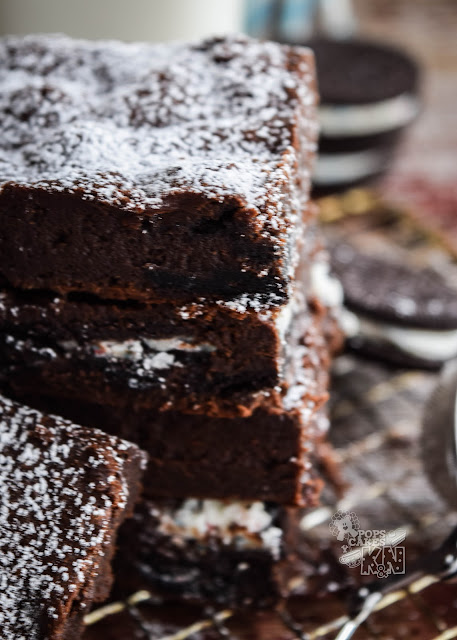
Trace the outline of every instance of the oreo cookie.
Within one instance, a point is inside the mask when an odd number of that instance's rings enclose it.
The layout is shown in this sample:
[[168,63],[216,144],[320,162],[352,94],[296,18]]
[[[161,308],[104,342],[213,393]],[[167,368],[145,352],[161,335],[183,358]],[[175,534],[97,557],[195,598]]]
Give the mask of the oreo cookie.
[[319,157],[315,168],[314,183],[316,191],[322,193],[346,188],[383,173],[388,167],[397,144],[406,127],[415,119],[420,109],[419,93],[420,75],[417,63],[401,50],[366,40],[335,40],[321,37],[306,42],[315,52],[321,101],[320,113],[321,135],[319,146]]
[[345,309],[353,319],[348,344],[350,348],[372,357],[389,361],[401,366],[434,369],[440,368],[444,362],[457,356],[457,290],[451,287],[440,274],[429,268],[414,268],[407,264],[388,261],[380,257],[363,254],[349,244],[341,243],[334,247],[332,254],[332,269],[343,285]]

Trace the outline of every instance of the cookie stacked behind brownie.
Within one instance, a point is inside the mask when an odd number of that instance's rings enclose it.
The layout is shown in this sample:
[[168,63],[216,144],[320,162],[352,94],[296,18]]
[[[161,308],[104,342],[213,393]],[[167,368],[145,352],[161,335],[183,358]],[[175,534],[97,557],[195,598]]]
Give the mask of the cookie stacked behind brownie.
[[[0,314],[3,383],[10,392],[91,426],[100,424],[141,444],[151,456],[144,487],[149,502],[138,515],[138,528],[129,535],[154,541],[141,547],[141,557],[131,561],[147,576],[148,555],[159,568],[148,583],[168,595],[210,595],[211,589],[188,590],[176,572],[177,565],[190,566],[196,579],[208,583],[210,549],[236,555],[244,544],[272,569],[282,553],[278,508],[263,503],[305,506],[314,503],[321,484],[316,473],[316,448],[323,437],[330,351],[339,338],[331,307],[339,303],[339,291],[329,277],[315,228],[315,212],[309,200],[310,174],[317,136],[314,69],[311,51],[241,38],[217,39],[192,45],[159,45],[81,42],[59,37],[4,38],[0,45],[2,92],[0,106],[5,124],[0,165],[0,278],[3,286]],[[248,598],[262,603],[273,600],[255,593],[256,579],[246,583],[241,576],[226,597],[234,602]],[[182,546],[182,540],[190,541],[189,557],[168,562],[172,545]],[[158,526],[167,542],[157,541]],[[191,555],[196,544],[204,556]]]

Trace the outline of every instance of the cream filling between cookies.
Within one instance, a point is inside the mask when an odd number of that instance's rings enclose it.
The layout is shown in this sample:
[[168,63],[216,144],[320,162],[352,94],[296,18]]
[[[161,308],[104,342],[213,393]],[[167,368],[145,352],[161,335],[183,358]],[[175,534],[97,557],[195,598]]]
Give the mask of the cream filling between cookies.
[[254,502],[234,501],[226,502],[215,500],[186,499],[176,510],[166,508],[157,512],[160,522],[159,531],[167,535],[180,536],[186,539],[195,539],[200,540],[212,535],[221,539],[225,545],[236,544],[238,548],[267,548],[275,557],[279,557],[282,537],[282,529],[273,525],[273,518],[265,503],[258,501]]
[[457,330],[432,330],[401,327],[387,323],[373,321],[366,318],[359,317],[360,327],[360,334],[365,337],[381,340],[390,343],[402,351],[413,356],[430,361],[436,361],[447,360],[457,356]]
[[194,343],[191,337],[173,337],[175,338],[159,339],[144,338],[136,339],[129,339],[125,341],[100,341],[94,344],[95,347],[99,347],[101,351],[100,355],[104,355],[123,359],[136,359],[137,356],[141,357],[143,353],[145,344],[151,351],[164,352],[176,351],[193,352],[211,352],[217,348],[208,343]]
[[335,137],[351,137],[375,135],[406,126],[418,115],[420,107],[418,99],[413,94],[405,93],[393,98],[371,104],[361,105],[322,105],[319,110],[319,117],[322,135],[330,138]]
[[365,150],[345,153],[322,153],[318,156],[313,175],[313,182],[318,185],[326,186],[324,185],[338,184],[361,179],[372,175],[382,170],[386,160],[386,156],[385,151]]

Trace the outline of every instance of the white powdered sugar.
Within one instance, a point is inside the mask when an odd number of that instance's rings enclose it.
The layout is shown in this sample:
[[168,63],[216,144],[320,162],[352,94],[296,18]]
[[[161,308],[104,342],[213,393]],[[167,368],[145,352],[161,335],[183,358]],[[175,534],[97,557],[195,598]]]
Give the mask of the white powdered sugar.
[[[75,41],[62,36],[28,36],[24,38],[10,37],[0,39],[0,116],[3,124],[0,145],[0,186],[11,183],[60,191],[78,192],[83,198],[97,199],[137,213],[166,207],[171,198],[190,190],[205,199],[232,199],[249,209],[254,230],[264,236],[287,236],[304,204],[303,199],[308,192],[310,167],[299,161],[299,153],[311,162],[317,135],[315,96],[310,52],[266,42],[258,42],[241,36],[192,45],[178,43],[162,45]],[[296,136],[299,128],[300,150],[296,149]]]
[[127,503],[128,490],[123,471],[126,453],[133,446],[94,430],[83,429],[57,417],[46,417],[38,412],[0,397],[0,636],[17,640],[34,640],[44,637],[42,623],[47,620],[50,628],[60,629],[65,613],[69,613],[73,601],[93,578],[112,535],[110,529]]

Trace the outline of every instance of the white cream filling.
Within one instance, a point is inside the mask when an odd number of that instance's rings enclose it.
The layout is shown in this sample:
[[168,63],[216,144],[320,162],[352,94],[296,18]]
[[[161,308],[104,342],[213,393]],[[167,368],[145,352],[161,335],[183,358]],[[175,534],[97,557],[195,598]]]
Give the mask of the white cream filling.
[[[175,359],[174,351],[190,353],[209,353],[217,349],[208,343],[193,343],[191,338],[185,337],[175,337],[167,339],[152,339],[148,338],[130,339],[123,341],[101,340],[90,345],[95,356],[117,360],[127,360],[141,366],[137,373],[146,371],[167,369],[171,367],[183,367],[182,363]],[[76,350],[79,346],[74,340],[60,342],[59,346],[68,352]]]
[[330,272],[330,264],[325,260],[316,260],[311,267],[311,286],[312,292],[326,307],[339,307],[343,304],[344,294],[343,288],[339,280],[332,276]]
[[429,330],[395,326],[388,323],[378,322],[365,318],[359,317],[360,327],[360,334],[367,337],[385,341],[390,343],[402,351],[411,355],[425,360],[434,361],[447,360],[457,356],[457,330]]
[[329,154],[323,153],[319,154],[314,168],[313,181],[315,184],[323,186],[333,184],[338,184],[358,180],[372,175],[383,169],[386,159],[385,153],[373,150],[367,150],[354,152]]
[[215,500],[186,499],[176,511],[161,512],[159,530],[168,535],[178,535],[188,539],[201,539],[208,535],[213,534],[222,539],[224,544],[230,544],[236,540],[238,546],[249,548],[263,546],[271,551],[275,557],[279,557],[282,535],[282,530],[272,524],[273,518],[267,509],[265,504],[261,502],[244,502],[238,501],[226,502]]
[[413,95],[406,93],[393,98],[371,104],[361,105],[322,105],[319,110],[319,117],[322,135],[329,137],[363,136],[379,134],[405,126],[411,122],[419,113],[419,100]]
[[330,274],[330,266],[327,260],[316,260],[311,268],[311,291],[325,306],[335,310],[337,319],[340,327],[346,336],[351,337],[355,335],[359,332],[359,321],[355,314],[348,310],[343,306],[344,292],[343,288],[339,280]]
[[184,337],[176,337],[165,339],[152,339],[148,338],[134,339],[130,339],[123,341],[100,341],[94,344],[100,348],[101,355],[123,359],[138,359],[142,357],[144,352],[144,344],[153,351],[162,352],[176,351],[193,352],[210,352],[215,350],[215,347],[207,343],[193,343],[192,338]]

